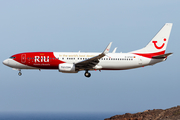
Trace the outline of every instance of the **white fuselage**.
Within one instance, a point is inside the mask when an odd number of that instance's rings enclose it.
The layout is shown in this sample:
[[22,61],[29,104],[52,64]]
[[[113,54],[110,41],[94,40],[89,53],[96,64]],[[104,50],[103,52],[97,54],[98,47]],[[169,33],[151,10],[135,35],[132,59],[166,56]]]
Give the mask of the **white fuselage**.
[[[139,67],[143,67],[144,66],[156,64],[156,63],[164,61],[164,59],[154,59],[148,58],[133,54],[129,53],[108,53],[108,54],[99,60],[98,66],[102,66],[102,70],[122,70],[135,68]],[[79,53],[59,52],[55,52],[54,55],[59,59],[67,63],[74,64],[78,63],[79,62],[90,58],[98,55],[102,53]]]

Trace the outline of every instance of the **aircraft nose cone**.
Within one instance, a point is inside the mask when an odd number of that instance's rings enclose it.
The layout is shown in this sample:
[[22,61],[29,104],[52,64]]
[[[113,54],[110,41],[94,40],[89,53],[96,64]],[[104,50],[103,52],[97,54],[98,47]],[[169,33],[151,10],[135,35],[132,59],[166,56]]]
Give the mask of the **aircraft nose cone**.
[[3,63],[4,65],[8,65],[9,61],[8,63],[8,59],[4,60]]

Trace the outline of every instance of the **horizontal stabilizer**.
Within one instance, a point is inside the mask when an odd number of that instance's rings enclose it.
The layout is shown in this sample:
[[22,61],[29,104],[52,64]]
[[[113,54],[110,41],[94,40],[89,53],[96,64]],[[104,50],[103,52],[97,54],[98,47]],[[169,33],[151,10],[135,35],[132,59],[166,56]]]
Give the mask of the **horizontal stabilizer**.
[[161,59],[166,58],[170,55],[174,53],[169,53],[165,54],[156,56],[151,57],[154,59]]

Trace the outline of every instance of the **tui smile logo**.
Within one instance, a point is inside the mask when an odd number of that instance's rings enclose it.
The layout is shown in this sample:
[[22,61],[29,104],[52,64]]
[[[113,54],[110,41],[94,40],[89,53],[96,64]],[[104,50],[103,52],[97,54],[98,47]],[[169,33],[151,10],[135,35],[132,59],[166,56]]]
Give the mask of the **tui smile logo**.
[[[157,46],[157,41],[152,41],[152,43],[154,43],[155,48],[158,49],[162,49],[164,47],[165,43],[164,43],[160,46],[161,47]],[[164,38],[164,41],[166,41],[166,38]]]

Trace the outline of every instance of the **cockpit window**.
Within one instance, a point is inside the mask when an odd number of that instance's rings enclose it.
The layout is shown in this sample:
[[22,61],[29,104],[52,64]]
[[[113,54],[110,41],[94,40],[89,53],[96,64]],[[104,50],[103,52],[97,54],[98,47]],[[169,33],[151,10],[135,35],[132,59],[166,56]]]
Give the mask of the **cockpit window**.
[[12,57],[11,55],[10,59],[15,59],[17,57]]

